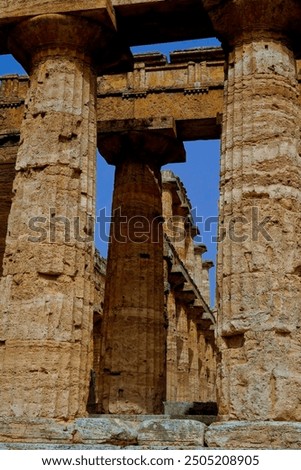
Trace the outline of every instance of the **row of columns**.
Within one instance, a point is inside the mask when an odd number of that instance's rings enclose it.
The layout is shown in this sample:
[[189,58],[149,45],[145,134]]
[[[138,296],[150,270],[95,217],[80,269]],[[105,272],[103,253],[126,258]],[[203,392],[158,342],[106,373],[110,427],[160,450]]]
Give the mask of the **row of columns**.
[[[219,227],[223,238],[218,255],[218,345],[220,350],[218,398],[220,418],[224,420],[301,420],[300,378],[300,249],[298,238],[301,229],[299,175],[300,112],[295,62],[296,26],[301,17],[301,8],[296,0],[287,0],[285,12],[280,0],[229,1],[203,0],[212,22],[227,51],[227,63],[222,148],[220,217]],[[29,66],[31,80],[16,167],[13,202],[9,218],[2,278],[0,305],[1,416],[68,418],[85,415],[91,359],[93,244],[73,235],[66,240],[67,220],[79,225],[88,236],[92,234],[88,216],[94,213],[95,190],[96,112],[96,68],[101,51],[108,48],[101,25],[83,18],[63,15],[45,15],[21,22],[10,34],[11,51]],[[147,133],[138,130],[119,133],[114,163],[117,167],[113,209],[121,209],[120,215],[130,219],[138,213],[156,232],[158,244],[152,243],[153,232],[149,231],[141,243],[130,243],[127,233],[123,244],[112,238],[108,262],[108,284],[105,303],[105,340],[103,397],[104,411],[111,413],[160,413],[165,381],[162,359],[165,341],[163,293],[160,166],[175,153],[176,138],[161,132]],[[63,228],[50,240],[45,225],[50,226],[55,217],[59,217]],[[231,230],[234,222],[240,225],[239,242]],[[40,235],[29,238],[29,223]],[[117,213],[118,236],[124,236]]]
[[[93,227],[91,223],[95,209],[96,109],[96,51],[107,45],[99,24],[80,18],[63,15],[46,15],[23,22],[12,31],[10,38],[11,51],[29,68],[31,82],[25,105],[25,115],[21,129],[21,139],[17,158],[13,200],[9,217],[1,286],[0,356],[1,360],[1,416],[68,418],[85,415],[92,362],[91,345],[94,294],[93,275]],[[108,264],[107,285],[105,300],[103,368],[105,372],[104,380],[100,387],[104,411],[110,413],[161,413],[165,394],[165,339],[162,214],[161,199],[162,187],[160,169],[163,163],[185,158],[183,144],[177,141],[173,122],[163,118],[163,126],[149,122],[132,132],[115,132],[112,150],[104,135],[102,150],[107,146],[108,158],[116,152],[116,170],[113,213],[119,213],[122,220],[114,220]],[[139,221],[132,220],[138,213]]]

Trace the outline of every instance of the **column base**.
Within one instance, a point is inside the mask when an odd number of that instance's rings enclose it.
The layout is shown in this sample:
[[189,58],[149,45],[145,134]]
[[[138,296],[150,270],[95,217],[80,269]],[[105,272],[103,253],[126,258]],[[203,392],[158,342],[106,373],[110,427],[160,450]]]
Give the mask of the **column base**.
[[232,449],[301,449],[301,422],[261,421],[254,422],[248,421],[234,421],[230,422],[217,422],[210,425],[205,434],[205,443],[209,448]]

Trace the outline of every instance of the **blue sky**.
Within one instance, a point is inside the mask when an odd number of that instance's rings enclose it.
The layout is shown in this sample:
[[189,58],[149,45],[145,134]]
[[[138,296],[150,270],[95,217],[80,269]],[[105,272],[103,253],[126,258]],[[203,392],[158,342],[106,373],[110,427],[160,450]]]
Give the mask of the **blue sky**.
[[[206,243],[208,250],[203,259],[210,259],[216,262],[216,243],[211,240],[216,236],[218,205],[219,167],[220,141],[185,142],[187,157],[186,163],[167,165],[162,169],[170,169],[181,178],[185,186],[193,208],[198,217],[197,224],[202,235],[194,240],[198,243]],[[114,173],[114,167],[108,165],[100,155],[98,159],[97,178],[97,213],[101,208],[106,208],[106,213],[110,215]],[[217,40],[213,38],[205,40],[189,41],[136,47],[132,49],[134,53],[149,52],[161,52],[168,56],[170,51],[189,48],[207,46],[215,46],[219,44]],[[24,74],[23,68],[16,62],[12,56],[5,55],[0,58],[0,75],[13,74]],[[211,289],[211,305],[214,306],[215,282],[215,269],[213,268],[210,273]],[[96,229],[96,238],[95,242],[102,255],[106,256],[107,244],[98,238]],[[209,232],[204,230],[204,220],[213,217]]]

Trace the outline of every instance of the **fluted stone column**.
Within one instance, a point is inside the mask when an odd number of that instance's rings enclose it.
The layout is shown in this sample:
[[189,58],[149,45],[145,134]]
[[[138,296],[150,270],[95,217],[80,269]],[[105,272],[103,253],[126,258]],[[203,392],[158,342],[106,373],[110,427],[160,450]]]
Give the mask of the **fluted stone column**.
[[301,214],[300,110],[298,99],[298,87],[293,46],[301,19],[300,2],[295,1],[261,0],[215,1],[205,0],[204,3],[227,52],[227,62],[222,147],[220,214],[219,222],[221,237],[218,254],[218,339],[220,352],[218,396],[220,420],[258,420],[301,421],[301,416],[301,275]]
[[22,119],[22,114],[23,97],[28,87],[26,77],[21,78],[13,75],[7,76],[1,78],[0,93],[0,182],[0,277],[2,276],[3,268],[3,259],[5,248],[7,229],[8,218],[11,206],[12,192],[12,188],[15,175],[15,166],[19,141],[19,130]]
[[197,325],[194,318],[187,312],[188,336],[188,349],[189,369],[188,378],[188,396],[187,398],[189,402],[199,401],[200,376],[199,371],[199,365],[200,359],[198,353],[198,336]]
[[177,401],[177,320],[176,303],[173,291],[171,291],[168,296],[167,301],[168,322],[167,339],[166,366],[166,401],[173,402]]
[[177,370],[177,401],[184,402],[189,400],[189,393],[190,395],[189,386],[189,350],[188,346],[189,334],[188,325],[187,312],[183,305],[180,302],[177,306],[177,334],[178,348],[177,355],[178,353]]
[[102,25],[79,17],[63,15],[43,15],[21,22],[10,34],[10,49],[29,70],[31,83],[25,106],[25,115],[21,130],[21,140],[17,158],[13,201],[8,224],[3,276],[0,288],[0,384],[1,391],[0,416],[25,417],[69,418],[85,415],[92,357],[89,349],[91,337],[94,294],[93,277],[93,222],[95,194],[96,124],[96,74],[92,57],[98,52],[101,61],[101,49],[105,43]]
[[194,280],[198,288],[203,295],[203,264],[202,255],[207,252],[207,248],[206,245],[202,244],[197,244],[199,245],[194,245],[194,259],[195,257],[194,266]]
[[6,141],[4,146],[2,147],[0,142],[0,277],[2,276],[3,268],[3,259],[5,248],[7,228],[8,218],[11,205],[12,189],[15,173],[15,164],[17,151],[18,147],[16,142],[13,140],[17,140],[19,136],[2,134],[0,138],[4,140],[8,140],[9,144],[8,146]]
[[103,329],[103,390],[102,394],[103,412],[117,414],[159,414],[163,412],[163,402],[166,398],[166,319],[164,315],[163,237],[161,165],[169,161],[182,161],[184,157],[183,145],[175,137],[173,128],[165,127],[166,122],[162,122],[163,129],[147,124],[147,128],[139,127],[139,120],[132,131],[132,123],[125,123],[123,132],[112,132],[100,140],[100,151],[109,162],[116,165],[110,247],[108,255],[107,276],[105,291]]
[[209,306],[211,302],[210,297],[210,276],[209,272],[214,266],[214,262],[211,260],[205,260],[203,261],[202,262],[202,289],[201,291],[205,301],[206,301]]

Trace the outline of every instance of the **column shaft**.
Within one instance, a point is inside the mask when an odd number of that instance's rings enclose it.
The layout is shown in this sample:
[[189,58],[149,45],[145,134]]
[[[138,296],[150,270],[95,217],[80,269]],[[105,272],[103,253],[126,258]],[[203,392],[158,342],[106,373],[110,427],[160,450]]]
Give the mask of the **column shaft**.
[[117,165],[116,170],[113,203],[113,222],[111,232],[111,240],[108,258],[104,311],[104,364],[103,409],[105,413],[125,413],[150,414],[161,413],[165,394],[165,356],[166,328],[164,314],[163,240],[162,222],[161,181],[160,166],[155,163],[147,163],[133,156],[124,159]]
[[177,364],[177,401],[189,401],[189,393],[190,395],[189,386],[189,344],[188,346],[189,337],[188,324],[187,313],[183,305],[180,302],[177,306],[177,353],[178,357]]
[[26,102],[25,115],[21,130],[21,141],[17,159],[13,201],[9,219],[0,301],[1,317],[0,323],[1,389],[0,415],[7,416],[49,417],[68,418],[85,414],[86,408],[91,360],[89,349],[92,328],[93,280],[93,225],[89,216],[93,216],[95,195],[96,121],[95,103],[96,93],[96,74],[92,71],[90,58],[78,44],[96,34],[98,27],[80,19],[58,15],[31,19],[14,32],[23,47],[36,43],[40,46],[33,51],[31,63],[31,83]]
[[225,108],[222,145],[220,220],[220,230],[223,239],[219,246],[218,261],[218,301],[219,317],[218,332],[221,357],[219,368],[219,412],[222,419],[254,420],[258,419],[301,420],[300,372],[301,363],[300,348],[301,332],[300,311],[301,307],[300,248],[301,225],[300,158],[300,111],[298,103],[298,87],[294,54],[282,41],[268,38],[267,32],[264,39],[250,39],[237,45],[230,54],[228,62],[228,74],[225,86]]
[[173,402],[177,400],[177,325],[176,302],[173,290],[168,295],[167,301],[168,323],[167,339],[166,366],[166,381],[167,385],[166,394],[166,401],[173,401]]
[[17,150],[17,144],[9,142],[11,136],[3,135],[3,140],[8,139],[9,143],[8,146],[6,142],[2,147],[0,143],[0,277],[2,276],[3,270],[3,262],[6,240],[8,218],[11,206],[12,192],[13,183],[15,175],[15,165]]

